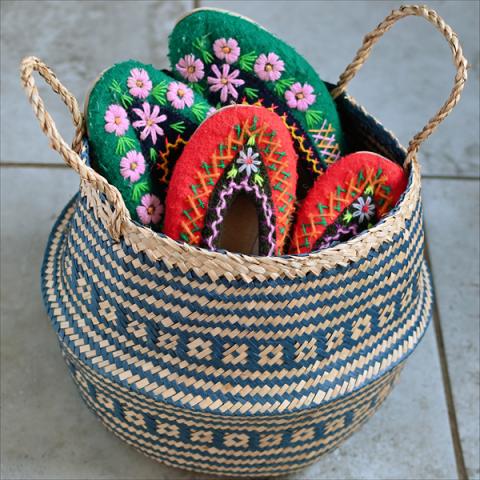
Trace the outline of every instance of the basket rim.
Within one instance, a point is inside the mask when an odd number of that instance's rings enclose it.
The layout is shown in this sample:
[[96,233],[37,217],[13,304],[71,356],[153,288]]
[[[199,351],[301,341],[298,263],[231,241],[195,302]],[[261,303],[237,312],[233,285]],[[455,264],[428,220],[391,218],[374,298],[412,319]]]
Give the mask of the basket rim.
[[[280,277],[301,278],[313,273],[318,274],[322,271],[350,264],[367,257],[372,250],[376,250],[384,243],[392,240],[393,236],[404,229],[406,219],[410,218],[420,196],[420,168],[416,156],[410,164],[409,179],[407,188],[394,209],[373,227],[350,239],[334,246],[306,254],[273,256],[268,257],[221,251],[212,251],[172,239],[161,232],[156,232],[130,219],[125,221],[120,242],[124,242],[138,252],[143,252],[153,261],[168,259],[168,264],[177,266],[184,272],[193,271],[200,276],[207,275],[213,280],[223,277],[230,280],[242,279],[247,282],[273,280]],[[107,227],[112,223],[113,207],[104,196],[88,182],[82,181],[80,191],[82,196],[87,197],[88,206],[93,208],[96,218]],[[386,129],[375,117],[371,115],[349,95],[343,94],[343,100],[349,103],[376,126],[392,143],[405,159],[408,153],[391,131]]]

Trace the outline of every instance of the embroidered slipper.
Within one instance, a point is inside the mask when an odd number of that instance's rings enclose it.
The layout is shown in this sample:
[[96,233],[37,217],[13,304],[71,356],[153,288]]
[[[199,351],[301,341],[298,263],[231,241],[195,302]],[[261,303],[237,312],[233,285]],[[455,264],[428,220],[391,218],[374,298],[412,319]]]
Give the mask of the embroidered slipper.
[[112,184],[118,188],[133,219],[160,231],[167,187],[173,166],[196,127],[206,118],[210,105],[198,94],[194,94],[191,88],[150,65],[131,60],[114,66],[103,72],[91,91],[86,103],[86,119],[92,165]]
[[373,225],[394,207],[407,185],[408,177],[401,166],[377,154],[369,152],[357,152],[344,157],[331,166],[323,176],[317,179],[314,186],[300,206],[293,232],[290,250],[291,254],[307,253],[332,246],[347,240]]
[[215,106],[233,103],[250,103],[273,109],[278,115],[286,117],[299,157],[299,181],[297,195],[301,200],[313,184],[316,177],[341,156],[343,149],[343,137],[339,119],[334,102],[325,85],[308,62],[291,47],[257,24],[250,20],[233,13],[221,10],[202,8],[193,11],[178,21],[170,36],[169,53],[173,74],[184,81],[189,82],[189,86],[202,94]]
[[166,200],[164,232],[172,238],[213,250],[222,249],[246,254],[277,255],[283,253],[295,205],[296,169],[297,157],[289,131],[281,117],[266,108],[247,105],[236,105],[222,108],[200,125],[186,146],[174,169]]

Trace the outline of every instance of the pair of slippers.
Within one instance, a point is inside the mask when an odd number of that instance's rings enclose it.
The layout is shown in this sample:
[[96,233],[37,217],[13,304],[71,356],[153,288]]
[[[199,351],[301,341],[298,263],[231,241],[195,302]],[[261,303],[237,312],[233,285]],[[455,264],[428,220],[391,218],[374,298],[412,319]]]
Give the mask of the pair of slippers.
[[120,190],[133,219],[175,239],[208,248],[266,255],[309,252],[349,238],[376,221],[394,205],[406,185],[405,175],[399,166],[375,154],[359,153],[340,158],[345,150],[338,113],[328,90],[310,65],[292,48],[250,20],[224,11],[200,9],[180,19],[170,36],[169,51],[172,71],[162,71],[135,61],[118,64],[103,73],[90,93],[86,108],[87,125],[92,161],[95,168]]

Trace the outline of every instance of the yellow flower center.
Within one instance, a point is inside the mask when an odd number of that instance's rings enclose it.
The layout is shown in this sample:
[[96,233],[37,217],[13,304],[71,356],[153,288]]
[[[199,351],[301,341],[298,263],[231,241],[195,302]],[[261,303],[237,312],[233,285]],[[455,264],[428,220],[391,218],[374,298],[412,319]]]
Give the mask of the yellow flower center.
[[191,74],[195,72],[195,66],[192,65],[187,67],[187,72]]
[[155,208],[153,206],[149,206],[147,209],[147,213],[150,215],[153,215],[154,211],[155,213]]
[[136,162],[132,162],[130,166],[130,168],[132,171],[136,170],[136,169],[138,165]]
[[136,86],[140,88],[143,87],[143,82],[141,80],[137,80],[136,82]]
[[148,119],[146,123],[147,123],[147,127],[148,126],[154,125],[152,124],[154,123],[152,119]]
[[267,63],[265,67],[265,71],[269,72],[273,70],[273,66],[269,63]]
[[301,92],[300,92],[296,94],[296,98],[299,100],[304,98],[304,94]]
[[179,89],[177,92],[177,95],[181,98],[185,95],[185,91],[183,89]]
[[222,78],[221,81],[222,84],[225,85],[229,82],[228,81],[226,78]]
[[114,122],[116,125],[120,125],[122,121],[121,117],[117,116],[116,115]]
[[231,52],[231,48],[227,46],[223,46],[225,47],[222,47],[222,51],[226,54],[229,54]]

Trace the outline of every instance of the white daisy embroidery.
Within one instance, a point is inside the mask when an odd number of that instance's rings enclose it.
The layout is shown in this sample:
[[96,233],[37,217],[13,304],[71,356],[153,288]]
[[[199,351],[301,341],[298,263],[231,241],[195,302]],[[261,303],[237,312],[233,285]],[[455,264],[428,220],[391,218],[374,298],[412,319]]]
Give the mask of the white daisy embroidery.
[[366,198],[360,197],[356,200],[358,201],[352,205],[353,211],[353,217],[358,217],[361,224],[365,220],[369,221],[373,217],[375,210],[375,206],[372,202],[371,196]]
[[239,172],[246,170],[246,176],[250,176],[252,172],[258,172],[258,166],[261,162],[257,158],[259,157],[259,153],[254,153],[252,148],[250,146],[245,153],[244,149],[240,152],[239,157],[236,162],[240,165]]

